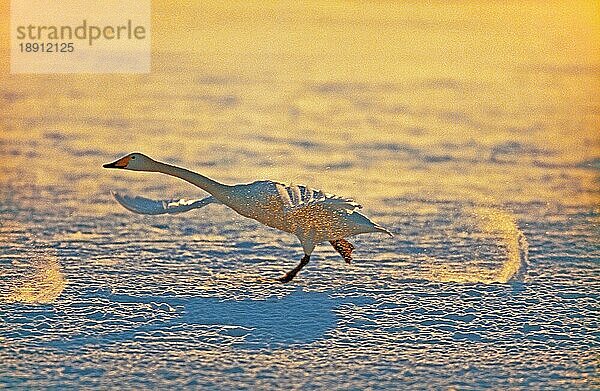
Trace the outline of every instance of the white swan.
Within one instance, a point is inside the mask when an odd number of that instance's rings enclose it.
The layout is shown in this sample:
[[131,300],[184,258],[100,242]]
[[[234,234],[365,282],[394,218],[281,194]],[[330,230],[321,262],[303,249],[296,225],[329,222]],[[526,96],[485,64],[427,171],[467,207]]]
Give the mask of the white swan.
[[301,243],[305,254],[298,265],[279,279],[282,282],[290,282],[309,261],[316,244],[327,241],[339,252],[348,264],[351,260],[351,254],[354,246],[343,238],[362,233],[380,232],[393,236],[390,232],[357,211],[361,206],[350,199],[333,195],[301,185],[287,185],[277,182],[265,180],[246,184],[226,185],[186,169],[156,161],[141,153],[132,153],[114,162],[102,165],[106,168],[116,168],[137,171],[157,172],[177,177],[194,184],[212,195],[199,200],[174,200],[156,201],[141,197],[130,197],[112,193],[117,201],[127,209],[136,213],[149,214],[179,213],[205,206],[212,203],[222,203],[242,215],[256,220],[268,226],[296,235]]

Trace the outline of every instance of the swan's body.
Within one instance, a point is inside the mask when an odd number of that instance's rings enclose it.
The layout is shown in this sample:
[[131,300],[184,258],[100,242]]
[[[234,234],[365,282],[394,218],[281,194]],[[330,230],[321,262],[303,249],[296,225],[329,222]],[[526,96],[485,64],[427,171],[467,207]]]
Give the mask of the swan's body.
[[293,234],[298,237],[303,247],[305,255],[300,264],[281,279],[286,282],[291,280],[307,262],[317,243],[329,241],[348,263],[351,259],[351,253],[354,247],[343,238],[363,233],[378,232],[392,234],[384,228],[374,223],[356,210],[362,207],[350,199],[340,197],[300,185],[288,185],[272,181],[258,181],[248,184],[226,185],[185,169],[155,161],[141,153],[133,153],[112,163],[103,166],[107,168],[121,168],[130,170],[159,172],[181,178],[209,192],[211,196],[197,200],[174,200],[156,201],[140,197],[131,197],[114,194],[117,201],[127,209],[136,213],[149,214],[179,213],[206,206],[212,203],[224,204],[242,215],[256,220],[268,226]]

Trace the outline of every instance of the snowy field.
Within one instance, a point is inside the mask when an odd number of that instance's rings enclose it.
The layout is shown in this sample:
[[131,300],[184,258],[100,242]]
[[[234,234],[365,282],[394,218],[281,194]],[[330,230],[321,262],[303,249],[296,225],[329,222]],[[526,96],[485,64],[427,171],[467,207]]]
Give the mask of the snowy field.
[[[358,389],[595,389],[599,388],[599,264],[600,74],[598,60],[598,15],[558,4],[547,14],[541,9],[499,9],[489,13],[463,4],[461,13],[442,4],[382,12],[381,3],[362,8],[291,6],[283,18],[262,4],[234,12],[219,5],[194,6],[177,16],[181,26],[200,25],[191,32],[164,17],[169,9],[160,2],[155,8],[153,72],[147,75],[0,75],[0,387],[35,389],[47,388]],[[101,165],[136,150],[230,184],[269,179],[307,185],[357,200],[369,217],[392,231],[395,237],[371,234],[354,237],[354,263],[348,266],[328,244],[318,246],[310,262],[291,284],[273,281],[298,263],[303,252],[295,237],[265,227],[218,204],[176,216],[133,215],[113,201],[110,190],[153,198],[201,197],[206,193],[184,182],[161,175],[101,169]]]

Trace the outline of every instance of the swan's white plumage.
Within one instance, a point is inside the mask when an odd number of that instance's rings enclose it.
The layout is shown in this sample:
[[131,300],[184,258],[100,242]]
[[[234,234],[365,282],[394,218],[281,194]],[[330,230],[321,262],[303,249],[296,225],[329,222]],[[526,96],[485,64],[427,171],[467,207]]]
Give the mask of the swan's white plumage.
[[389,231],[373,222],[358,211],[362,206],[351,199],[334,195],[302,185],[289,185],[267,180],[245,184],[225,185],[202,175],[185,169],[156,161],[142,154],[132,153],[112,163],[104,164],[105,168],[120,168],[129,170],[158,172],[177,177],[187,181],[210,193],[210,197],[198,200],[173,200],[157,201],[141,197],[133,197],[115,194],[117,201],[127,209],[136,213],[149,214],[164,214],[179,213],[199,208],[211,203],[222,203],[242,215],[256,220],[270,227],[294,234],[299,238],[306,255],[310,255],[316,244],[326,241],[337,241],[347,237],[363,233],[379,232],[391,235]]
[[326,240],[334,240],[362,233],[380,232],[392,235],[388,230],[374,223],[358,211],[362,206],[351,199],[338,196],[302,185],[288,185],[278,182],[266,180],[245,184],[229,186],[229,194],[221,195],[222,201],[212,196],[201,199],[184,199],[154,200],[139,196],[134,197],[113,192],[113,196],[121,205],[132,212],[151,215],[180,213],[203,207],[211,203],[223,203],[243,215],[254,219],[268,226],[294,234],[298,237],[306,250],[312,250],[316,244]]
[[208,192],[212,196],[197,200],[173,200],[157,201],[141,197],[133,197],[116,194],[114,196],[119,203],[129,210],[137,213],[152,214],[179,213],[202,207],[211,203],[222,203],[242,215],[256,220],[268,226],[296,235],[301,242],[305,255],[297,266],[278,280],[282,282],[290,282],[308,262],[316,244],[327,241],[341,254],[346,262],[350,262],[353,245],[343,238],[363,233],[378,232],[393,235],[356,210],[362,207],[351,199],[337,196],[300,185],[286,185],[282,183],[270,181],[259,181],[247,184],[227,185],[186,169],[156,161],[145,155],[138,153],[131,153],[111,163],[103,164],[104,168],[116,168],[136,171],[157,172],[180,178]]

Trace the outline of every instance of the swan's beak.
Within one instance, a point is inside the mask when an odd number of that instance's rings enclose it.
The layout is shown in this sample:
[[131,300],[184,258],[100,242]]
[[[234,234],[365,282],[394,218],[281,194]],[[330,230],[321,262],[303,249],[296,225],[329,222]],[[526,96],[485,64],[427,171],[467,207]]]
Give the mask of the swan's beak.
[[114,162],[105,164],[104,163],[103,168],[124,168],[128,165],[130,158],[131,157],[126,156]]

